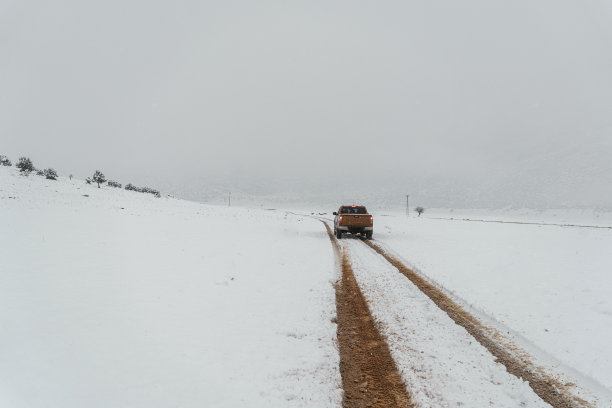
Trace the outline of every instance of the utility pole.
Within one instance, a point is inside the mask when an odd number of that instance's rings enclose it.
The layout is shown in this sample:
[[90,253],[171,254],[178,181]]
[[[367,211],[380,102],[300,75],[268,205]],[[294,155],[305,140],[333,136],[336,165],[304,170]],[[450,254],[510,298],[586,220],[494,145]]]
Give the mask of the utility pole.
[[231,207],[231,192],[229,192],[228,199],[228,207]]
[[406,195],[406,216],[409,217],[409,195]]

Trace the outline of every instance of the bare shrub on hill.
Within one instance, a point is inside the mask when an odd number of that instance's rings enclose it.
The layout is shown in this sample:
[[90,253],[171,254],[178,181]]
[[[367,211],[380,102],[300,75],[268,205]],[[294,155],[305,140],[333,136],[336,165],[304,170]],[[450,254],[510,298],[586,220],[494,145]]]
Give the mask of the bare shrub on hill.
[[161,195],[159,191],[148,187],[143,187],[142,189],[141,187],[141,192],[146,193],[152,194],[159,198]]
[[53,180],[57,180],[58,175],[56,171],[54,169],[50,168],[44,170],[44,174],[46,178],[46,179]]
[[27,175],[33,171],[35,170],[34,166],[32,162],[29,158],[25,157],[21,157],[17,163],[16,166],[20,171],[22,174]]
[[161,195],[159,191],[148,187],[137,187],[133,185],[129,182],[125,187],[126,190],[152,194],[157,197],[161,197]]
[[122,188],[122,185],[119,183],[115,181],[109,180],[107,183],[108,186],[116,188]]
[[1,155],[0,156],[0,165],[5,166],[12,166],[12,162],[9,160],[7,156]]

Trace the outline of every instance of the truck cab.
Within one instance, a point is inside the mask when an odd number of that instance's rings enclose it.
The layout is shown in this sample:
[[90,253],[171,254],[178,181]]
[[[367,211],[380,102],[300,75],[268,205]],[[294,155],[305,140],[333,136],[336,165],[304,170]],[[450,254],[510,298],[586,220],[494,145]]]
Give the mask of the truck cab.
[[350,233],[354,235],[360,234],[364,238],[371,239],[373,235],[373,216],[369,214],[365,206],[355,205],[342,205],[338,211],[333,213],[335,215],[334,224],[334,233],[337,239],[341,239],[343,233]]

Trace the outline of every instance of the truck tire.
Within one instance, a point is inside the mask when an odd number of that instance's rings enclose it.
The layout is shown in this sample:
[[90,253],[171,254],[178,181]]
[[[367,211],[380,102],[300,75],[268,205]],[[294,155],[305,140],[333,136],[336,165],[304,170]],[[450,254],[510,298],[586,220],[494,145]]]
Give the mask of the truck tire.
[[342,237],[342,232],[338,230],[337,229],[335,235],[337,239],[341,239]]
[[366,238],[369,240],[371,240],[373,236],[373,232],[371,230],[370,232],[366,232]]

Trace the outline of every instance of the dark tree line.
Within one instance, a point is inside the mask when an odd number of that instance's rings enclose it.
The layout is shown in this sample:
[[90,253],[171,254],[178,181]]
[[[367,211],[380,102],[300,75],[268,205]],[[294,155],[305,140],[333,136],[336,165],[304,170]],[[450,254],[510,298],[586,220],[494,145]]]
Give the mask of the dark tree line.
[[[58,174],[53,168],[49,168],[42,170],[35,167],[31,159],[27,157],[20,157],[20,158],[15,166],[19,169],[20,173],[26,176],[33,172],[37,175],[42,176],[50,180],[57,180]],[[12,166],[12,162],[4,155],[0,155],[0,165],[7,166]]]
[[[21,157],[15,166],[19,169],[20,173],[26,176],[33,172],[38,175],[43,176],[47,179],[52,180],[57,180],[58,174],[53,168],[50,168],[42,170],[36,168],[30,158],[26,157]],[[96,170],[92,176],[85,179],[86,184],[96,183],[99,189],[102,184],[107,183],[109,187],[122,188],[122,184],[118,182],[110,180],[107,181],[106,177],[100,170]],[[157,190],[147,187],[137,187],[129,183],[125,186],[125,190],[151,194],[157,197],[161,197],[161,193]],[[0,166],[12,166],[12,162],[5,155],[0,155]],[[72,179],[72,175],[70,175],[70,179]]]
[[152,194],[157,197],[161,197],[161,195],[159,191],[148,187],[137,187],[133,185],[129,182],[125,187],[126,190]]
[[[87,179],[86,182],[89,184],[96,182],[99,188],[101,184],[106,182],[108,186],[116,188],[120,188],[123,186],[118,182],[106,179],[105,175],[101,171],[97,170],[92,177]],[[157,190],[147,187],[137,187],[130,183],[125,186],[125,190],[151,194],[157,197],[161,197],[161,193]]]

